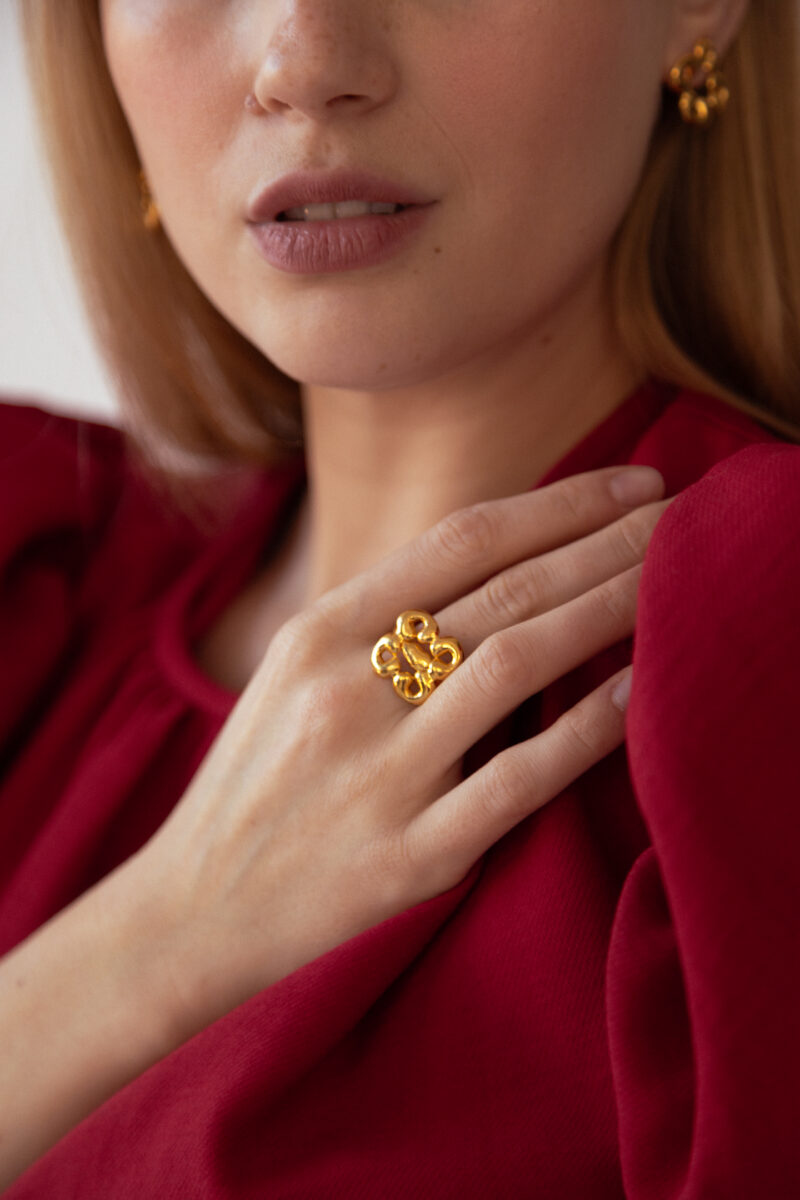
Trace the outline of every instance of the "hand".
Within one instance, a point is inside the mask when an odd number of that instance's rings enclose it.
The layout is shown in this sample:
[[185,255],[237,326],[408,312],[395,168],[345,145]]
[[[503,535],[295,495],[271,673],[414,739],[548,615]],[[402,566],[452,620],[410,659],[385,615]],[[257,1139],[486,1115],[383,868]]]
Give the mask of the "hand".
[[[133,891],[159,937],[179,1019],[189,1023],[188,1036],[273,982],[372,925],[456,885],[485,850],[519,821],[539,808],[624,740],[624,714],[609,699],[619,675],[590,694],[543,733],[501,752],[464,780],[463,754],[525,699],[633,631],[641,565],[653,528],[670,500],[630,509],[613,498],[608,484],[621,468],[609,468],[560,481],[548,487],[459,510],[357,577],[331,591],[281,628],[180,802],[152,840],[129,863]],[[402,610],[421,607],[435,614],[442,635],[458,637],[466,659],[420,706],[407,705],[370,667],[371,648]],[[655,472],[654,497],[663,494],[663,482]]]

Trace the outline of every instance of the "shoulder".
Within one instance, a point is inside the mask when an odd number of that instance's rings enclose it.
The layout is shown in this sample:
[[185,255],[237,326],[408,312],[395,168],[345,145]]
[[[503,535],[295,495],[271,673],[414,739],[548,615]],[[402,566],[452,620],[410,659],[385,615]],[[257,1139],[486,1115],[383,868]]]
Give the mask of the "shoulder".
[[667,724],[674,718],[683,721],[693,712],[706,726],[710,718],[707,703],[712,695],[715,711],[740,721],[746,709],[742,689],[768,687],[780,691],[800,665],[800,624],[796,616],[796,598],[800,591],[800,446],[782,440],[719,401],[689,399],[673,417],[686,436],[685,454],[694,459],[680,486],[668,479],[667,495],[674,497],[656,525],[645,555],[638,599],[635,651],[643,687],[651,687],[653,703]]
[[8,537],[10,523],[32,531],[47,518],[47,514],[67,520],[74,514],[81,524],[89,525],[107,505],[109,490],[118,490],[125,441],[119,430],[87,418],[56,413],[29,399],[3,396],[0,401],[0,488],[4,502],[0,516]]
[[[775,441],[753,442],[736,448],[677,496],[659,521],[647,551],[639,589],[633,660],[633,689],[626,719],[626,751],[635,795],[652,842],[631,871],[619,904],[608,965],[610,1039],[631,1172],[640,1161],[651,1179],[654,1159],[639,1148],[658,1145],[659,1130],[674,1117],[676,1095],[684,1097],[689,1125],[706,1132],[691,1145],[691,1180],[684,1195],[744,1195],[735,1180],[742,1164],[758,1163],[757,1138],[766,1146],[787,1104],[776,1093],[774,1064],[798,1053],[799,1041],[791,987],[786,986],[787,962],[795,963],[800,927],[795,899],[800,857],[798,813],[797,681],[800,670],[800,536],[800,446]],[[660,1110],[650,1103],[653,1075],[640,1072],[644,1044],[670,1047],[661,1076],[681,1081]],[[753,1134],[753,1096],[758,1096],[763,1129]],[[720,1129],[729,1142],[730,1153],[720,1153]]]
[[118,430],[95,421],[52,412],[39,403],[23,398],[0,397],[0,580],[4,589],[9,588],[11,571],[29,570],[34,556],[41,571],[47,561],[59,563],[66,577],[74,576],[116,506],[122,487],[124,450],[123,436]]
[[730,740],[740,733],[749,747],[755,711],[772,709],[778,697],[784,698],[787,719],[794,706],[797,674],[800,669],[800,623],[797,619],[797,597],[800,593],[800,446],[779,442],[746,445],[715,465],[674,499],[658,522],[645,556],[638,599],[635,651],[641,697],[647,694],[661,735],[685,746],[688,725],[709,754],[712,729],[716,729],[719,751],[735,756]]
[[37,401],[0,396],[0,659],[3,665],[3,688],[0,693],[0,743],[22,724],[33,705],[49,694],[50,685],[93,639],[124,633],[130,613],[141,612],[162,594],[205,544],[195,528],[171,515],[134,467],[124,432],[91,418],[53,412]]
[[639,441],[632,460],[657,467],[665,477],[668,496],[677,494],[697,483],[703,476],[722,462],[752,446],[787,445],[767,427],[717,397],[684,389],[673,391],[656,420],[651,423]]
[[60,462],[67,466],[74,463],[79,450],[84,456],[84,465],[96,469],[115,466],[124,453],[124,436],[119,429],[86,416],[66,414],[48,409],[36,397],[0,395],[0,462],[5,470],[15,470],[35,459],[41,461]]
[[28,397],[0,397],[0,640],[4,685],[0,699],[0,742],[18,725],[41,688],[71,649],[78,634],[77,612],[87,568],[120,492],[121,434],[99,423],[54,413]]
[[765,425],[716,396],[684,388],[678,391],[673,402],[664,413],[663,420],[668,424],[672,423],[683,428],[693,428],[704,439],[717,439],[731,446],[741,446],[758,441],[780,441],[779,437]]
[[[108,577],[103,609],[144,598],[151,586],[162,586],[172,567],[202,545],[203,538],[187,519],[180,518],[156,495],[135,465],[124,431],[86,416],[51,411],[33,398],[0,396],[0,586],[5,601],[11,592],[46,577],[59,580],[59,588],[75,600],[78,588],[91,581],[93,591],[103,591],[101,576]],[[117,571],[113,587],[110,576]]]
[[657,525],[649,550],[651,571],[657,568],[663,574],[679,563],[695,562],[705,577],[713,578],[716,573],[736,572],[771,562],[779,547],[794,560],[800,559],[798,524],[800,517],[800,446],[776,440],[744,444],[715,463],[695,482],[677,494]]

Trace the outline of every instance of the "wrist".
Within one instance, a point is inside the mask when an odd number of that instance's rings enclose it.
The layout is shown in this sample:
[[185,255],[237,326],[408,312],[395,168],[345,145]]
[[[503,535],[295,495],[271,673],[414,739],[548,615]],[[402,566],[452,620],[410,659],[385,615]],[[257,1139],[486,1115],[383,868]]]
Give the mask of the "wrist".
[[0,1189],[102,1103],[192,1035],[172,1003],[169,981],[169,926],[151,918],[156,909],[147,900],[146,880],[136,862],[107,876],[38,929],[0,961],[0,1114]]
[[93,911],[98,955],[102,954],[108,967],[108,982],[119,1011],[121,1023],[134,1034],[137,1056],[147,1048],[152,1061],[164,1056],[204,1027],[204,1022],[185,970],[185,955],[181,930],[147,854],[140,850],[83,897]]

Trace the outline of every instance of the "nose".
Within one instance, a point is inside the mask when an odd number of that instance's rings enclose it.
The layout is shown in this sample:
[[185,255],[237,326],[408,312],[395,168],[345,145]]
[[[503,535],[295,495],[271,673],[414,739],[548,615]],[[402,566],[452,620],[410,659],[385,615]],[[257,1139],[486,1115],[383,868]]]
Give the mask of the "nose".
[[363,115],[387,103],[397,89],[397,70],[391,51],[389,29],[375,14],[382,8],[379,0],[280,0],[278,17],[271,16],[271,31],[253,88],[254,94],[266,112],[275,115],[298,115],[323,121],[347,115]]

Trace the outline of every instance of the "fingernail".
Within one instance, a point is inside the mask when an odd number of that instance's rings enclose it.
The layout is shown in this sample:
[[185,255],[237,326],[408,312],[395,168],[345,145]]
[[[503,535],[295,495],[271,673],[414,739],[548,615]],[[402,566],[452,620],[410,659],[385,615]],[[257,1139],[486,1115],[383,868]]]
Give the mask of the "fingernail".
[[632,668],[628,668],[627,673],[618,681],[611,694],[612,701],[621,711],[625,711],[628,705],[631,693],[632,681]]
[[665,483],[661,474],[654,468],[646,466],[635,466],[616,475],[611,479],[609,487],[612,495],[618,502],[632,506],[660,498],[663,494]]

